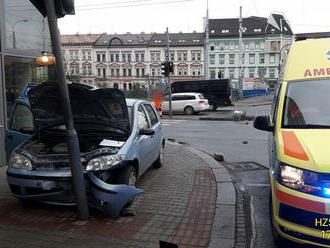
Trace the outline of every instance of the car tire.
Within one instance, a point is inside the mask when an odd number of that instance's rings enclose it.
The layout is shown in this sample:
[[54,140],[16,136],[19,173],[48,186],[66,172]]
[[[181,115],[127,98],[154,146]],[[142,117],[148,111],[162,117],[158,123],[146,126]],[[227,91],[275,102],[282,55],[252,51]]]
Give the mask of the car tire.
[[270,189],[269,198],[269,214],[271,229],[272,234],[274,242],[275,243],[277,247],[287,247],[288,243],[288,240],[287,240],[281,236],[277,230],[274,225],[274,214],[273,209],[272,196],[272,192]]
[[194,108],[190,106],[186,106],[188,107],[185,107],[184,112],[186,115],[193,115],[194,113]]
[[214,104],[209,104],[211,112],[212,111],[216,111],[216,110],[218,106]]
[[165,158],[164,150],[164,146],[166,145],[162,144],[164,145],[161,145],[159,157],[158,158],[155,162],[153,166],[153,167],[157,169],[161,168],[164,164],[164,156]]
[[[136,187],[137,176],[137,172],[134,166],[130,165],[127,165],[120,171],[118,175],[117,184],[125,184],[134,187]],[[132,205],[134,201],[134,198],[133,198],[129,200],[129,201],[125,206],[124,208],[126,208]]]

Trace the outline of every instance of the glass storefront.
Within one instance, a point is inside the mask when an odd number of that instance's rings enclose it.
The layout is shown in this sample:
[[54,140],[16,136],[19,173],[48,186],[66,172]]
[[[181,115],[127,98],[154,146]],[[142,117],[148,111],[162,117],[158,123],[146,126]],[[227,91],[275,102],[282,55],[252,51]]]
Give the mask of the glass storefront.
[[35,59],[44,51],[51,52],[51,45],[48,22],[28,0],[0,0],[0,92],[0,166],[3,166],[5,162],[4,151],[4,134],[5,129],[1,130],[1,126],[8,126],[8,121],[12,107],[16,99],[24,98],[24,91],[29,83],[40,82],[50,80],[54,80],[54,67],[51,68],[38,66]]
[[25,0],[4,0],[5,20],[5,37],[6,49],[15,49],[22,50],[30,52],[40,53],[41,50],[50,51],[51,45],[49,33],[48,25],[47,21],[29,1]]

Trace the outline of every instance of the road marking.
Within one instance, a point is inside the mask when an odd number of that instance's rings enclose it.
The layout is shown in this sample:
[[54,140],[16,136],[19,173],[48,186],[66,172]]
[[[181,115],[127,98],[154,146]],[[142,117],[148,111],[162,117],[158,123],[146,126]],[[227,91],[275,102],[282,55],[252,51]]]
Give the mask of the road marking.
[[179,124],[186,121],[187,120],[163,120],[162,123],[163,126],[169,126],[175,124]]
[[270,187],[270,185],[268,184],[256,184],[250,183],[252,184],[247,184],[247,186],[256,187]]

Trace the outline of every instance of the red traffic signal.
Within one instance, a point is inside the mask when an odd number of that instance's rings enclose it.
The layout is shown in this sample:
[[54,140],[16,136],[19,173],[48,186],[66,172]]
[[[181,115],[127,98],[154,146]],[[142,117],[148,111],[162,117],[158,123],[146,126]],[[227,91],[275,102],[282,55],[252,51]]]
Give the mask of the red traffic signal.
[[174,63],[170,61],[171,62],[168,62],[169,73],[173,73],[174,71]]

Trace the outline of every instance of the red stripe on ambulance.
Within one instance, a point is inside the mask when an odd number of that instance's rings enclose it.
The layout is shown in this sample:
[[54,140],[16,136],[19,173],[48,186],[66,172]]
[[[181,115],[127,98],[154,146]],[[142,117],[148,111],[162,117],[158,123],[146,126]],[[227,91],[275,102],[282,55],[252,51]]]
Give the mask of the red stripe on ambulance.
[[289,194],[282,191],[278,189],[276,189],[276,195],[279,201],[290,205],[296,207],[311,211],[322,213],[326,213],[326,208],[325,203],[323,203],[311,200],[306,199]]

